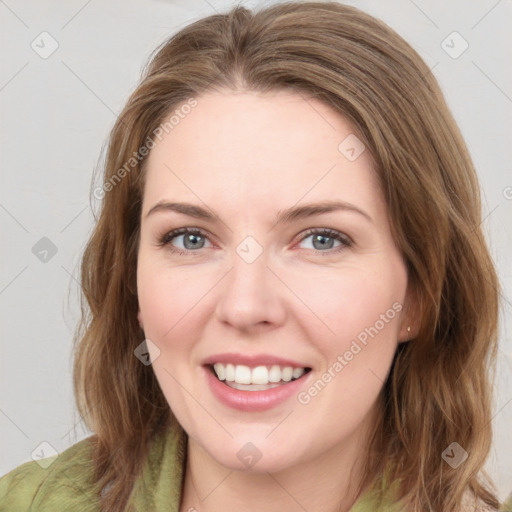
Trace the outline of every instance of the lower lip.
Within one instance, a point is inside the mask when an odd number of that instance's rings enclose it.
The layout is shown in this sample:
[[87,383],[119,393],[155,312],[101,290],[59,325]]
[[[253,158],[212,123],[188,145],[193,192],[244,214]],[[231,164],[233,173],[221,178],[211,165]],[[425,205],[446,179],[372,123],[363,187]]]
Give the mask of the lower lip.
[[228,406],[239,410],[252,412],[263,411],[270,409],[282,403],[298,392],[312,372],[310,371],[298,379],[267,390],[255,391],[248,391],[235,389],[230,387],[218,379],[213,374],[209,367],[204,366],[207,381],[213,393],[219,401]]

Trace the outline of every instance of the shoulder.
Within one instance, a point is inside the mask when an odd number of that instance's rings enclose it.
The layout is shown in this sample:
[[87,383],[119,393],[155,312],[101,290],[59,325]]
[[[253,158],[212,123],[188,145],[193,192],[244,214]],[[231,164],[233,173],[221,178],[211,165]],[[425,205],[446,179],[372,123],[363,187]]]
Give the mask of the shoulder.
[[487,504],[483,501],[481,499],[477,499],[473,493],[468,489],[463,496],[461,512],[497,512],[499,510]]
[[[375,485],[365,493],[361,497],[350,512],[366,512],[370,511],[401,512],[409,512],[410,509],[397,500],[398,487],[399,483],[395,481],[390,484],[386,484],[386,477],[383,477],[380,485]],[[462,497],[459,512],[506,512],[510,508],[496,508],[486,503],[481,499],[476,497],[470,489],[466,489]]]
[[91,456],[91,436],[64,450],[53,459],[49,458],[27,462],[15,468],[0,479],[0,512],[15,510],[21,512],[31,510],[35,510],[43,512],[52,510],[67,510],[72,509],[84,511],[94,511],[99,510],[99,500],[94,492],[92,483],[93,467]]

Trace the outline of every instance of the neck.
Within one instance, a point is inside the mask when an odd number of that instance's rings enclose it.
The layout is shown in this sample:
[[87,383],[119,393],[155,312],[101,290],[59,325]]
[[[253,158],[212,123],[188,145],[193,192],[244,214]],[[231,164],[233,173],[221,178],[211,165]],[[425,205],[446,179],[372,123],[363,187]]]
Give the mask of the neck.
[[252,473],[230,469],[221,465],[206,452],[202,447],[189,437],[183,494],[179,512],[217,512],[221,510],[237,510],[241,512],[254,512],[263,510],[270,512],[348,512],[358,497],[363,478],[362,469],[370,432],[369,425],[364,424],[348,438],[328,451],[310,459],[276,472]]

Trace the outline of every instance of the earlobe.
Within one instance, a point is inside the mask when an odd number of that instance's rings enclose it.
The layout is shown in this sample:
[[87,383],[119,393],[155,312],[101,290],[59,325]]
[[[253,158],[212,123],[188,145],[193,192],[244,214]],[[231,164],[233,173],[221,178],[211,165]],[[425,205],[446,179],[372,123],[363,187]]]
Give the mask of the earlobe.
[[413,329],[411,325],[407,325],[406,327],[402,327],[400,330],[398,341],[400,343],[404,343],[413,340],[415,336]]
[[400,328],[398,341],[401,343],[410,341],[417,337],[419,326],[420,310],[421,312],[420,301],[420,295],[419,295],[416,287],[410,283],[408,287],[406,298],[406,306],[404,309],[404,318]]
[[142,318],[142,313],[141,315],[140,309],[137,314],[137,318],[140,326],[142,330],[143,328],[144,330]]

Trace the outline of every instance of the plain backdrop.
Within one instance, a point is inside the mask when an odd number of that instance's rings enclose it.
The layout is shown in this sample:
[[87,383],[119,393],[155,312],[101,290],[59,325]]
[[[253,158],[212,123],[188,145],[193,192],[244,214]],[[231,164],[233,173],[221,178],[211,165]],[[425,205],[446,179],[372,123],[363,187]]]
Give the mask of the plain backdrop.
[[[0,70],[1,134],[0,166],[1,172],[0,205],[1,247],[0,295],[1,318],[0,475],[31,459],[34,452],[50,445],[58,453],[90,434],[76,413],[72,391],[72,333],[79,317],[77,276],[80,256],[93,223],[90,198],[91,179],[103,146],[116,117],[139,80],[142,66],[157,45],[190,22],[207,15],[226,12],[235,2],[210,0],[111,0],[105,3],[98,0],[45,1],[1,0],[0,5],[1,66]],[[511,329],[512,179],[511,167],[512,58],[512,4],[510,0],[446,1],[410,0],[346,1],[385,21],[411,44],[433,70],[467,142],[481,181],[485,218],[482,224],[503,286],[502,313],[494,415],[495,440],[487,468],[497,485],[502,499],[512,491],[512,351]],[[275,2],[240,1],[248,8],[266,6]]]

